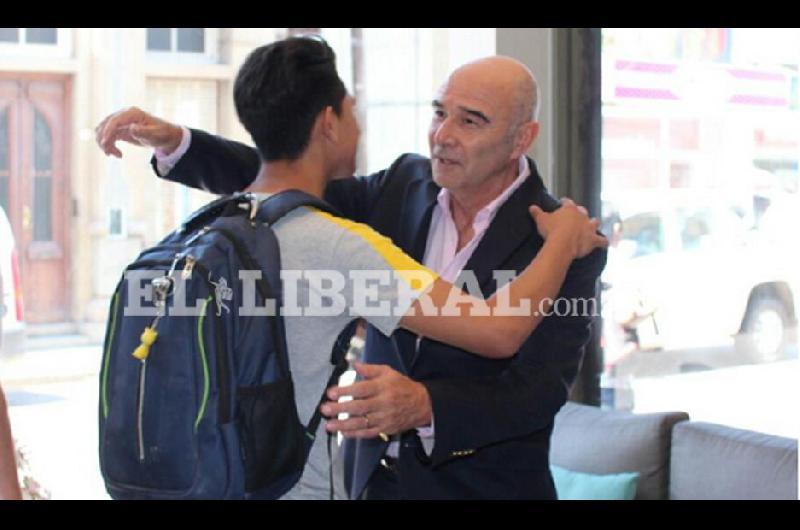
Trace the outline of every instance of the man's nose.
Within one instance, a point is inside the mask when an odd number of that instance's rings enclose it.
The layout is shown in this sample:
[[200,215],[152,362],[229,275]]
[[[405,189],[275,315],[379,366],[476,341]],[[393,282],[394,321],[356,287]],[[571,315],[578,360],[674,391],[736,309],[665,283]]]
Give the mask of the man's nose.
[[433,137],[434,143],[437,145],[453,145],[455,142],[455,137],[452,122],[450,118],[446,118],[437,125],[434,126]]

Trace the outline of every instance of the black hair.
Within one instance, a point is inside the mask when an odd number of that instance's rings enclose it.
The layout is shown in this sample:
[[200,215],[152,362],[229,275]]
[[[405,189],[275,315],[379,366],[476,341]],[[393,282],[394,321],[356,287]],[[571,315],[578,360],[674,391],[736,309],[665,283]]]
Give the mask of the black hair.
[[239,119],[251,136],[263,161],[292,160],[299,158],[308,146],[314,122],[321,111],[330,105],[339,116],[346,89],[336,70],[334,50],[319,36],[302,36],[288,38],[259,47],[250,53],[239,70],[234,85],[234,102]]

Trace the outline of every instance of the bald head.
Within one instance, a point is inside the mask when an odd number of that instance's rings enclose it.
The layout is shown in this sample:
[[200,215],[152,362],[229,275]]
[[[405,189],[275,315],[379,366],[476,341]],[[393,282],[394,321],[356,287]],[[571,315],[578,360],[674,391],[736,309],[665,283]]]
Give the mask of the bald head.
[[538,86],[534,76],[530,69],[518,60],[504,56],[492,56],[468,63],[456,69],[449,77],[446,84],[457,83],[465,83],[475,89],[492,95],[506,105],[513,118],[513,123],[518,124],[528,121],[537,121],[539,108],[538,97]]
[[457,200],[468,202],[476,197],[493,198],[519,175],[520,159],[534,143],[539,131],[539,124],[535,120],[537,101],[536,81],[528,68],[517,60],[507,57],[495,56],[472,62],[458,68],[449,76],[432,101],[433,113],[429,135],[434,180],[440,186],[449,190]]

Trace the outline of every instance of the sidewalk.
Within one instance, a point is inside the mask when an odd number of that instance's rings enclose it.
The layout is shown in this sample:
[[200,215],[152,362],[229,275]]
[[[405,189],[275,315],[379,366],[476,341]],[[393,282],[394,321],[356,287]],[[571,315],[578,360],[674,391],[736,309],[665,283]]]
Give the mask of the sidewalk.
[[55,337],[49,347],[40,349],[29,349],[22,354],[10,359],[0,359],[0,380],[4,387],[20,386],[32,384],[52,383],[76,380],[90,376],[95,376],[99,373],[102,356],[102,344],[87,344],[78,346],[70,345],[58,346],[59,340]]

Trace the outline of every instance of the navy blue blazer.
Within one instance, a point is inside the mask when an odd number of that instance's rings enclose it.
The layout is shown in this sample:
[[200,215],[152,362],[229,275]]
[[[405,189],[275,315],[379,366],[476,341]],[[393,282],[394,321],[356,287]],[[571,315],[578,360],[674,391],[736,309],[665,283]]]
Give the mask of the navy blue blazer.
[[[453,346],[428,339],[417,342],[417,335],[401,329],[388,338],[369,326],[364,361],[389,365],[425,385],[431,397],[436,437],[432,454],[425,454],[415,429],[402,434],[398,466],[400,495],[407,499],[554,499],[556,495],[549,469],[549,445],[555,414],[566,401],[590,336],[591,316],[546,317],[513,358],[505,360],[487,360]],[[368,224],[389,238],[414,259],[422,262],[433,209],[440,188],[432,181],[430,160],[418,155],[403,154],[389,168],[369,176],[330,182],[324,197],[348,218]],[[523,271],[544,244],[527,209],[533,203],[550,212],[560,204],[547,191],[531,159],[531,175],[503,204],[465,268],[474,272],[485,297],[497,290],[493,270]],[[191,148],[165,178],[217,193],[231,193],[249,186],[261,165],[256,151],[251,147],[192,129]],[[379,439],[345,441],[345,481],[353,499],[360,496],[387,445]],[[600,249],[572,263],[559,297],[596,300],[598,278],[606,262],[606,251]]]

